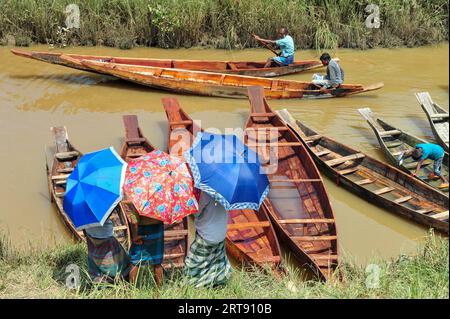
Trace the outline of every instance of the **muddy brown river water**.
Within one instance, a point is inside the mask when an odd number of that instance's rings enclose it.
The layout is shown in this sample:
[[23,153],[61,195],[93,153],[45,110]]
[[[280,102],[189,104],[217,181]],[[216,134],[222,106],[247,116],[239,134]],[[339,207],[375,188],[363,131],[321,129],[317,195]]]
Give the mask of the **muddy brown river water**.
[[[150,89],[111,78],[21,58],[11,54],[8,47],[0,47],[0,132],[2,147],[0,154],[0,227],[17,247],[48,247],[70,239],[49,200],[45,169],[45,147],[52,147],[51,126],[66,125],[72,143],[85,153],[109,146],[119,149],[122,143],[123,129],[121,115],[126,114],[137,114],[144,133],[156,146],[166,149],[167,125],[161,102],[162,97],[174,95],[193,118],[201,121],[203,127],[229,128],[242,127],[248,114],[249,104],[247,100],[240,100],[179,95]],[[341,50],[337,52],[346,76],[346,82],[367,84],[384,81],[384,89],[363,95],[338,99],[268,101],[273,109],[288,108],[294,116],[318,131],[385,161],[374,134],[356,110],[361,107],[368,106],[389,122],[420,137],[433,138],[426,118],[414,95],[415,91],[429,91],[435,101],[448,110],[449,99],[448,44],[438,46],[407,49]],[[342,254],[361,264],[378,257],[388,258],[404,253],[411,253],[427,234],[427,230],[361,199],[325,178],[327,188],[336,216]],[[95,47],[91,48],[66,48],[64,52],[85,54],[167,58],[247,60],[265,60],[271,53],[261,49],[238,51],[191,49],[170,50],[141,48],[125,51],[109,48]],[[308,81],[316,70],[284,78]],[[316,51],[298,51],[295,58],[317,58]],[[48,46],[36,46],[31,49],[46,51]]]

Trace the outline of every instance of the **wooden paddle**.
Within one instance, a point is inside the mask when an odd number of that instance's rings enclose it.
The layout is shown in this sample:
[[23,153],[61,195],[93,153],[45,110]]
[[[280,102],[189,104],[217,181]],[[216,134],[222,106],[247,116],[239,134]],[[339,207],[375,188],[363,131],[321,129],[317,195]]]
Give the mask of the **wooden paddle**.
[[246,32],[250,34],[253,37],[261,44],[267,49],[274,53],[276,56],[280,56],[282,54],[278,52],[273,49],[273,48],[263,41],[260,40],[256,38],[256,36],[253,32],[249,32],[247,29]]

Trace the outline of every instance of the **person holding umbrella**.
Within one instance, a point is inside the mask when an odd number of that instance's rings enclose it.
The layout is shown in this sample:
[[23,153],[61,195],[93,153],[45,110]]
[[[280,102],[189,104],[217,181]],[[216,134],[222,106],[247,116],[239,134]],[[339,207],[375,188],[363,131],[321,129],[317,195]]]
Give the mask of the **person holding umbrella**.
[[133,241],[129,253],[133,267],[130,274],[130,281],[135,283],[141,266],[153,266],[156,284],[160,287],[163,277],[163,270],[161,264],[164,257],[164,221],[170,224],[180,221],[186,216],[198,212],[198,205],[194,193],[193,181],[186,164],[178,159],[158,150],[143,156],[129,161],[128,167],[126,172],[124,190],[127,197],[131,202],[134,209],[128,210],[127,216],[130,222]]
[[118,208],[118,204],[123,196],[122,187],[126,164],[118,155],[112,147],[110,148],[87,154],[81,157],[72,173],[67,179],[66,190],[63,203],[63,208],[76,228],[83,231],[86,238],[88,250],[88,271],[93,283],[99,283],[105,281],[111,282],[118,277],[127,279],[130,269],[129,258],[123,247],[113,235],[113,222],[109,218],[112,212]]
[[232,270],[226,254],[225,241],[227,231],[228,211],[240,209],[249,209],[258,210],[269,191],[269,182],[266,175],[261,172],[261,168],[257,154],[246,146],[234,135],[220,135],[204,132],[198,134],[190,150],[183,154],[190,167],[194,178],[195,187],[201,190],[199,212],[195,215],[196,236],[185,261],[185,273],[188,277],[188,283],[196,287],[208,286],[213,287],[225,285],[230,278]]

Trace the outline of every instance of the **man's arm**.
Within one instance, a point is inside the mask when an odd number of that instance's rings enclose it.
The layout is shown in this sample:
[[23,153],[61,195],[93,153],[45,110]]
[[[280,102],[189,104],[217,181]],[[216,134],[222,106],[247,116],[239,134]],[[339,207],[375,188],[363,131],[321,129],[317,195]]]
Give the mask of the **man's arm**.
[[254,36],[256,40],[258,40],[262,42],[273,44],[276,44],[277,41],[275,40],[264,39],[259,37],[259,36],[256,35]]
[[418,173],[422,165],[424,160],[420,159],[422,160],[419,160],[415,171],[413,174],[413,176],[417,176]]

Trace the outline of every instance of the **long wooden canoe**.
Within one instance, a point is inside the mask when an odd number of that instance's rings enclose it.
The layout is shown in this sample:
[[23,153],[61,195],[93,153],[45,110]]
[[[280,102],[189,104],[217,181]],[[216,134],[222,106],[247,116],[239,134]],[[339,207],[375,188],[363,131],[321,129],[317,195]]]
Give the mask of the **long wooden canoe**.
[[[268,216],[264,207],[258,211],[248,210],[237,210],[229,212],[228,227],[226,239],[227,253],[245,266],[255,266],[265,269],[267,266],[277,273],[277,269],[281,262],[281,257],[279,244],[273,228]],[[178,156],[189,149],[194,138],[194,134],[201,130],[185,112],[184,112],[175,98],[165,98],[162,100],[169,124],[169,130],[168,147],[171,153]]]
[[[367,121],[370,126],[373,130],[378,140],[383,151],[391,163],[406,172],[411,174],[415,171],[417,164],[411,157],[404,159],[401,165],[399,164],[398,157],[402,152],[409,150],[414,149],[416,144],[424,143],[428,143],[428,142],[399,129],[391,125],[376,117],[374,113],[369,108],[359,109],[359,111]],[[428,178],[429,174],[433,172],[433,161],[429,160],[425,160],[422,166],[417,177],[434,188],[442,192],[448,197],[449,192],[448,188],[444,189],[440,189],[441,180],[431,180]],[[445,154],[442,166],[442,173],[448,180],[449,172],[449,157],[447,152]]]
[[428,119],[433,133],[436,139],[446,152],[449,152],[449,113],[433,101],[428,91],[415,94],[417,99],[425,113]]
[[[66,126],[51,127],[54,137],[56,150],[53,156],[52,168],[47,167],[48,186],[51,200],[53,202],[58,213],[75,240],[84,242],[85,238],[83,231],[78,231],[73,224],[63,208],[63,199],[65,194],[66,182],[67,178],[74,169],[79,160],[82,155],[69,141]],[[114,235],[126,250],[130,243],[130,235],[128,229],[127,219],[119,204],[113,211],[109,217],[112,221],[114,225]]]
[[320,174],[308,151],[296,134],[272,111],[264,97],[264,90],[260,87],[249,87],[249,96],[251,111],[246,124],[244,139],[248,146],[256,150],[259,154],[268,175],[271,189],[267,199],[263,205],[268,211],[280,239],[289,245],[292,251],[299,261],[310,266],[318,275],[322,279],[328,279],[334,272],[338,264],[338,240],[336,224],[332,208]]
[[284,109],[276,112],[297,134],[309,151],[318,166],[331,178],[335,180],[338,185],[342,185],[359,196],[381,207],[415,222],[448,234],[449,226],[448,199],[445,195],[408,174],[392,166],[379,161],[370,156],[318,133],[299,121],[294,119],[288,111]]
[[[68,67],[86,71],[93,71],[92,69],[84,67],[80,60],[86,60],[108,62],[120,64],[171,68],[202,71],[264,77],[272,77],[293,74],[323,67],[321,61],[317,60],[307,60],[295,62],[288,66],[264,68],[265,62],[237,61],[219,61],[197,60],[156,59],[150,58],[141,58],[119,57],[69,54],[54,52],[25,51],[18,49],[11,49],[12,53],[19,56]],[[61,59],[62,54],[74,60]]]
[[[172,224],[165,224],[164,228],[164,257],[162,265],[165,270],[172,269],[179,269],[184,267],[184,260],[188,251],[189,245],[189,226],[186,218],[180,222]],[[121,156],[127,163],[132,159],[138,158],[156,149],[144,136],[138,124],[137,116],[133,115],[124,115],[123,119],[125,130],[125,140],[120,153]],[[132,203],[125,198],[121,204],[124,210],[125,211],[134,210],[136,209]]]
[[[230,74],[212,73],[179,69],[155,67],[123,65],[115,63],[104,62],[88,60],[82,60],[81,63],[95,71],[110,75],[129,81],[154,88],[173,92],[209,96],[236,98],[247,98],[247,88],[250,86],[262,86],[266,97],[273,99],[306,98],[322,98],[339,97],[362,93],[379,89],[385,84],[379,83],[368,86],[364,86],[360,84],[344,84],[337,89],[329,92],[320,92],[318,88],[310,82],[305,82],[289,80],[270,79],[257,77]],[[71,59],[61,55],[61,59],[71,60]]]

